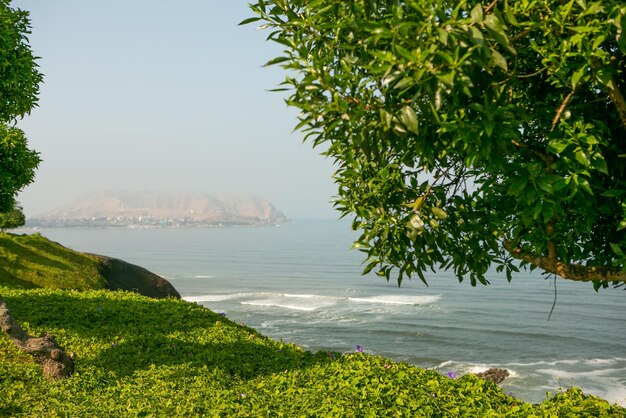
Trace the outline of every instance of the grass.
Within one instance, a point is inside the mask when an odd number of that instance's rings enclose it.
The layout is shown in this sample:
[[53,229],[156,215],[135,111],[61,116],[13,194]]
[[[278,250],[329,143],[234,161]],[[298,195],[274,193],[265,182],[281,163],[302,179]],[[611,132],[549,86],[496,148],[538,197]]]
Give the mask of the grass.
[[132,293],[101,290],[78,291],[0,287],[0,293],[15,316],[32,335],[45,331],[55,334],[60,344],[77,355],[76,373],[70,379],[49,382],[44,379],[38,366],[14,347],[6,337],[0,335],[0,416],[226,416],[233,416],[434,417],[559,417],[564,416],[625,417],[626,410],[591,396],[587,397],[579,389],[571,389],[537,405],[531,405],[506,394],[496,385],[469,375],[454,380],[432,370],[426,370],[380,357],[357,353],[343,355],[325,352],[311,353],[293,345],[275,341],[200,306],[177,299],[152,299]]
[[17,235],[5,233],[0,233],[0,284],[21,288],[35,288],[42,287],[58,289],[75,289],[79,290],[96,289],[102,289],[106,287],[106,281],[99,272],[97,258],[68,249],[57,243],[50,241],[39,234],[25,235]]
[[342,354],[325,352],[311,353],[293,345],[275,341],[200,306],[175,299],[151,299],[134,293],[106,291],[107,281],[99,274],[97,258],[70,250],[39,235],[16,235],[0,233],[0,293],[16,318],[32,336],[45,331],[54,334],[61,345],[77,355],[76,372],[71,378],[60,381],[46,381],[37,365],[0,333],[0,416],[66,417],[101,416],[229,416],[438,417],[559,417],[563,416],[626,417],[626,410],[598,398],[585,396],[579,389],[571,389],[534,406],[506,394],[496,385],[469,375],[454,380],[436,372],[361,353]]

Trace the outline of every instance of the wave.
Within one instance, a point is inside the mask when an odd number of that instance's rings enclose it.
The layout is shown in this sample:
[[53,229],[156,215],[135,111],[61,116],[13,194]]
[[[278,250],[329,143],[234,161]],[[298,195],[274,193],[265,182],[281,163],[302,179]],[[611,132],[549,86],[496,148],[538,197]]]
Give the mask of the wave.
[[200,279],[204,279],[215,278],[215,276],[209,275],[195,275],[191,277],[193,278]]
[[299,311],[303,311],[310,312],[319,308],[316,306],[304,306],[300,304],[291,304],[278,301],[274,301],[268,300],[265,301],[259,300],[255,301],[242,301],[241,304],[246,305],[266,307],[275,307]]
[[302,311],[313,311],[338,305],[347,307],[352,303],[360,304],[377,305],[415,306],[419,305],[432,304],[440,299],[441,295],[427,296],[389,295],[382,295],[358,297],[333,296],[310,294],[286,293],[282,294],[272,293],[234,293],[230,294],[218,294],[192,295],[183,297],[183,299],[192,302],[218,302],[232,300],[237,300],[242,305],[255,306],[276,307],[293,310]]
[[239,302],[244,305],[271,307],[277,307],[285,309],[300,311],[305,311],[309,312],[335,305],[342,298],[321,295],[307,294],[256,294],[254,300],[243,300]]
[[423,296],[392,295],[391,295],[378,295],[380,296],[362,297],[351,297],[347,299],[350,301],[360,303],[382,304],[387,305],[421,305],[434,303],[441,299],[441,295]]
[[254,295],[249,293],[235,293],[231,294],[211,294],[201,295],[183,296],[182,299],[188,302],[194,302],[198,303],[205,302],[217,302],[231,300],[249,296]]
[[[612,403],[616,403],[622,406],[626,406],[626,382],[623,378],[626,371],[626,359],[619,357],[614,358],[574,359],[521,363],[523,362],[509,362],[488,364],[456,361],[445,361],[433,368],[442,372],[451,371],[461,374],[482,372],[490,368],[495,367],[507,369],[510,374],[504,385],[511,385],[521,391],[531,392],[540,389],[542,393],[556,391],[560,388],[566,388],[570,386],[578,386],[586,393],[596,395]],[[532,401],[538,401],[538,397]]]

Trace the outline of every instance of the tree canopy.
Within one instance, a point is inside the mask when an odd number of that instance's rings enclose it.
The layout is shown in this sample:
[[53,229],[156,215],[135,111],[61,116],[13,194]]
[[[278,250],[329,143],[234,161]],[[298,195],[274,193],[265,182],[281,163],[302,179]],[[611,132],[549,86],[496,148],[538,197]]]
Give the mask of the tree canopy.
[[26,115],[37,105],[39,85],[42,81],[42,76],[38,69],[36,58],[33,54],[28,42],[27,36],[30,32],[30,22],[28,16],[28,12],[11,8],[9,0],[0,0],[0,212],[8,212],[14,207],[16,194],[24,187],[32,182],[34,178],[34,172],[40,161],[38,153],[28,148],[26,138],[22,131],[10,125],[19,117]]
[[486,283],[485,275],[491,266],[509,278],[524,264],[571,280],[594,281],[596,286],[626,282],[626,104],[623,94],[626,88],[626,7],[622,1],[544,0],[443,1],[435,0],[257,0],[251,7],[256,16],[241,23],[259,22],[270,31],[268,39],[284,46],[283,54],[267,63],[284,67],[287,75],[280,89],[290,92],[286,102],[300,110],[298,129],[336,162],[337,208],[342,214],[354,217],[353,228],[363,232],[355,245],[367,254],[365,273],[374,270],[387,278],[417,275],[425,283],[425,270],[452,269],[459,280]]
[[[24,187],[33,181],[35,170],[40,161],[37,151],[28,149],[26,137],[23,132],[13,126],[17,118],[29,113],[36,104],[42,76],[37,69],[36,59],[33,55],[26,35],[30,33],[30,22],[26,11],[10,8],[10,0],[0,0],[0,213],[9,211],[15,207],[15,195]],[[69,377],[74,371],[74,358],[61,349],[52,335],[44,333],[39,337],[32,337],[26,333],[13,317],[5,303],[0,296],[0,329],[21,349],[32,356],[42,367],[45,376],[51,378]],[[0,223],[6,222],[7,218],[3,216]]]
[[23,212],[21,207],[16,205],[14,208],[7,212],[0,213],[0,231],[4,232],[5,230],[19,228],[25,224],[25,216]]

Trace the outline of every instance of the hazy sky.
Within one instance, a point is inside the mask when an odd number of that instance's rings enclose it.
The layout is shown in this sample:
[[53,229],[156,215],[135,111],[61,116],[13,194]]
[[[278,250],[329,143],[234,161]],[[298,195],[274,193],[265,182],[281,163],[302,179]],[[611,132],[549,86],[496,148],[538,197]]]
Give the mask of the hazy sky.
[[302,144],[302,134],[291,132],[296,123],[296,110],[285,107],[283,94],[266,91],[277,86],[284,76],[279,68],[261,68],[262,64],[280,53],[279,46],[265,41],[268,32],[256,30],[255,25],[237,26],[240,21],[252,15],[245,1],[184,0],[177,2],[158,0],[71,1],[67,0],[14,0],[12,5],[30,11],[33,28],[30,43],[36,54],[45,77],[41,90],[39,107],[17,125],[26,131],[31,147],[40,152],[43,159],[35,181],[18,197],[28,215],[35,215],[62,205],[89,190],[106,188],[136,190],[181,190],[217,193],[254,194],[269,199],[289,217],[338,217],[329,202],[337,191],[331,178],[333,165],[307,143]]

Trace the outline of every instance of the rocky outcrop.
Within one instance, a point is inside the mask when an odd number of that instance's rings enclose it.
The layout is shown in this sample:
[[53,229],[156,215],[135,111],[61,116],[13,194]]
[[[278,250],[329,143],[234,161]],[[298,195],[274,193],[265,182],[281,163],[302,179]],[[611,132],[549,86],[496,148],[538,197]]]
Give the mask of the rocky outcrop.
[[37,226],[54,226],[55,222],[74,226],[82,222],[109,223],[115,226],[188,226],[212,224],[233,224],[258,225],[284,223],[287,219],[284,214],[265,199],[252,196],[212,195],[201,193],[149,191],[134,192],[119,190],[105,190],[86,194],[68,205],[37,218],[29,219],[27,224]]
[[133,291],[143,295],[155,298],[164,298],[171,297],[180,299],[181,297],[177,290],[165,279],[143,268],[118,259],[93,254],[98,260],[98,266],[100,273],[107,282],[107,288],[111,290],[122,290]]
[[509,376],[508,370],[504,369],[495,368],[491,368],[481,373],[476,373],[477,377],[487,380],[492,381],[497,384],[499,384],[505,380],[505,378]]

